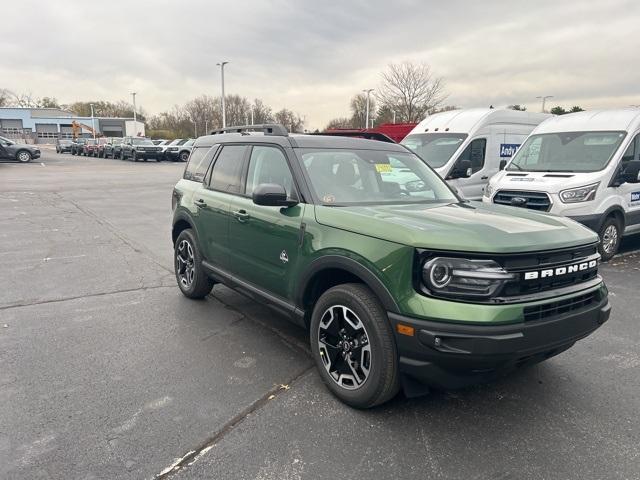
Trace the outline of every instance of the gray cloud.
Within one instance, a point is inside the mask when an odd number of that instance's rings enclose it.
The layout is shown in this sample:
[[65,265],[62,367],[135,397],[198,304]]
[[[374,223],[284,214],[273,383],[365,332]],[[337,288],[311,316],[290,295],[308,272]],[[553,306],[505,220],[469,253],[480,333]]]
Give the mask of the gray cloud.
[[636,68],[640,41],[635,28],[640,19],[640,5],[635,1],[617,0],[547,1],[527,2],[499,0],[488,2],[450,0],[446,3],[425,1],[384,1],[320,2],[281,0],[267,2],[245,1],[135,1],[83,2],[22,0],[3,10],[3,40],[0,44],[0,87],[55,97],[64,102],[90,98],[129,99],[128,92],[138,91],[141,105],[153,114],[203,93],[218,94],[220,73],[215,64],[222,59],[231,61],[226,71],[227,92],[262,98],[276,108],[285,106],[306,115],[309,126],[320,127],[331,118],[346,115],[350,96],[364,88],[377,86],[380,72],[389,62],[408,60],[429,62],[436,74],[445,76],[450,103],[462,106],[524,104],[537,109],[536,95],[554,95],[553,103],[589,107],[617,107],[640,102],[640,69]]

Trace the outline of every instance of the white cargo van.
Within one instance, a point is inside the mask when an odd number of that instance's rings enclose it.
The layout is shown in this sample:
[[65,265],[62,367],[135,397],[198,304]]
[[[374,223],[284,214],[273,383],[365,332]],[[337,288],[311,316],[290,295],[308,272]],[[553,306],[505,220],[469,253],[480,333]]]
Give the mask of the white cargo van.
[[529,208],[569,217],[582,223],[600,234],[601,241],[600,252],[604,260],[611,258],[616,252],[622,236],[640,231],[640,109],[624,109],[580,112],[551,118],[539,125],[528,138],[504,170],[492,177],[482,201]]
[[509,160],[532,130],[551,115],[493,108],[455,110],[431,115],[417,125],[401,143],[416,153],[468,199],[480,200],[489,178],[499,171],[500,162]]

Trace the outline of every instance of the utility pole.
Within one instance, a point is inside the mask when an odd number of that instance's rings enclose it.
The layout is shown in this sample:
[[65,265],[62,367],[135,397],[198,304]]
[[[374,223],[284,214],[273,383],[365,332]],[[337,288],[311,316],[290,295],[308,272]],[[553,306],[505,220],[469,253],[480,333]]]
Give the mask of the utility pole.
[[396,111],[394,110],[392,110],[393,122],[394,125],[396,122]]
[[545,108],[546,100],[555,96],[551,95],[548,95],[546,96],[538,96],[535,98],[543,100],[542,101],[542,113],[546,113]]
[[367,94],[366,101],[366,115],[365,120],[366,118],[365,124],[366,122],[365,128],[369,128],[369,119],[370,99],[370,93],[375,89],[366,89],[362,91]]
[[250,106],[251,120],[251,125],[254,125],[254,111],[253,106]]
[[133,106],[134,126],[134,136],[138,137],[137,136],[138,132],[136,131],[138,130],[137,123],[136,104],[136,96],[137,92],[132,92],[131,94],[133,98]]
[[222,67],[221,68],[221,92],[222,96],[221,97],[222,119],[222,127],[225,128],[226,126],[225,100],[225,96],[224,75],[224,66],[230,62],[227,61],[223,61],[215,65]]
[[208,119],[205,118],[205,135],[208,135]]
[[90,104],[91,110],[92,127],[93,133],[93,138],[95,141],[96,137],[95,123],[94,112],[94,104],[92,103]]

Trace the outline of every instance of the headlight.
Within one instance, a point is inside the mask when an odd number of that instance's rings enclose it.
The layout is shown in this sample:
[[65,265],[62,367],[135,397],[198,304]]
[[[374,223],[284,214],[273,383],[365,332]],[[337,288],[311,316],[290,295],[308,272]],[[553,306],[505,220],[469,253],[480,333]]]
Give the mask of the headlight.
[[595,196],[598,187],[601,182],[598,182],[593,184],[581,187],[564,190],[560,192],[560,198],[562,202],[567,203],[574,203],[588,201],[592,200]]
[[439,296],[459,298],[488,298],[494,295],[503,285],[507,281],[516,279],[516,275],[508,272],[495,262],[491,260],[482,260],[442,257],[436,257],[425,262],[422,268],[422,281],[427,290],[435,296]]
[[490,198],[492,194],[494,189],[493,188],[490,184],[487,184],[484,191],[484,195],[485,197]]

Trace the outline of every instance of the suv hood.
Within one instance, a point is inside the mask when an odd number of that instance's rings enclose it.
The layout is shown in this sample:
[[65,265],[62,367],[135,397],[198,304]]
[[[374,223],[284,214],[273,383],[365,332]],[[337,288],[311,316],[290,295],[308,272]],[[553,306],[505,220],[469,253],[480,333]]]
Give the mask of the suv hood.
[[438,205],[388,205],[336,207],[315,206],[316,220],[321,224],[364,235],[414,247],[442,250],[494,253],[511,253],[547,250],[582,245],[595,242],[599,239],[594,232],[568,218],[511,207],[473,202]]
[[490,184],[494,189],[503,190],[538,191],[554,194],[569,188],[580,187],[595,183],[602,179],[602,171],[586,173],[584,172],[535,172],[501,171],[491,179]]

